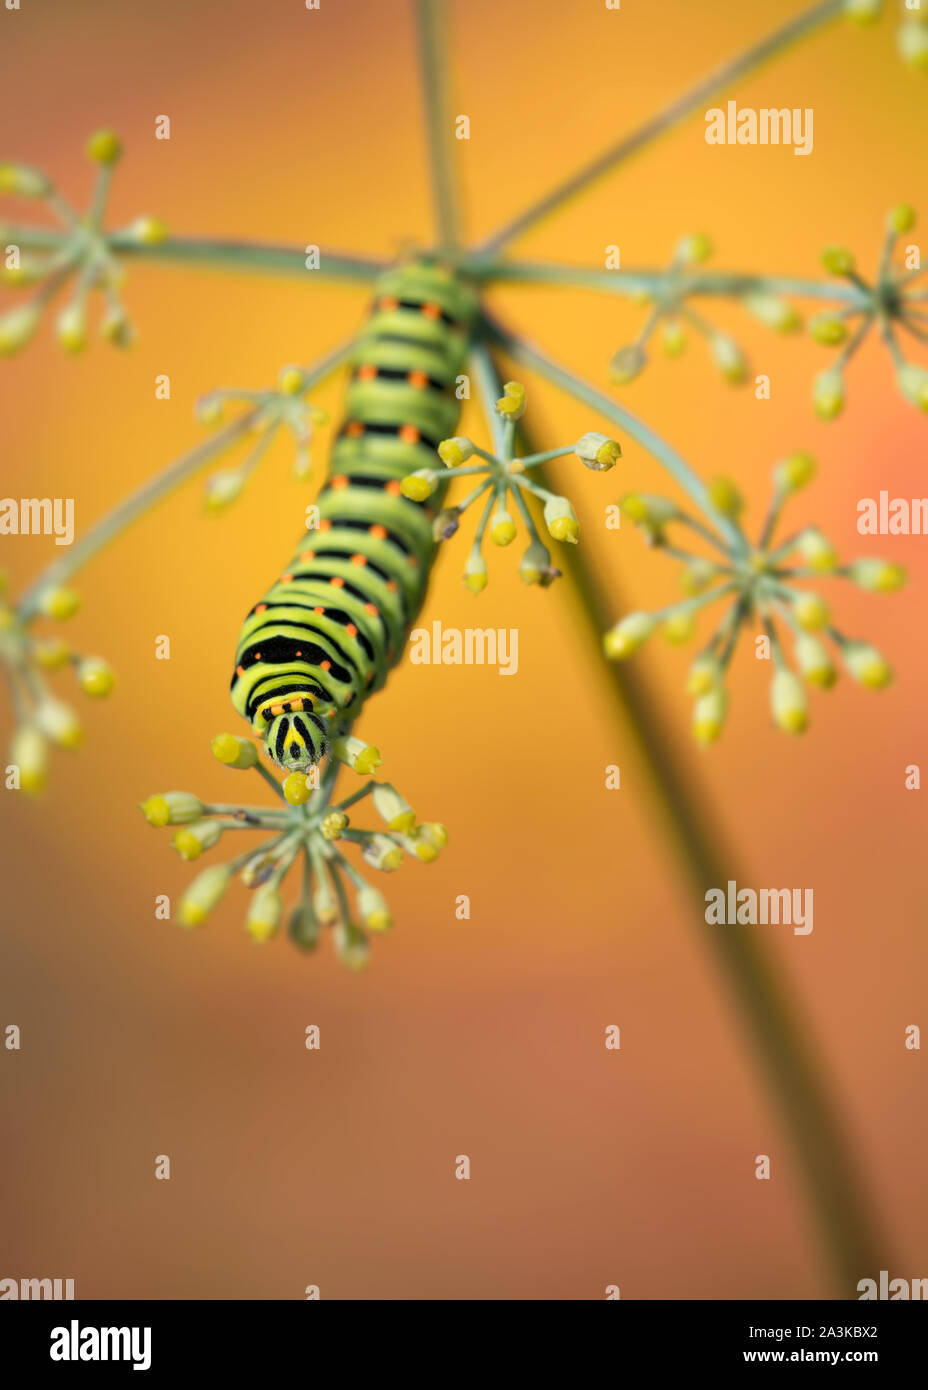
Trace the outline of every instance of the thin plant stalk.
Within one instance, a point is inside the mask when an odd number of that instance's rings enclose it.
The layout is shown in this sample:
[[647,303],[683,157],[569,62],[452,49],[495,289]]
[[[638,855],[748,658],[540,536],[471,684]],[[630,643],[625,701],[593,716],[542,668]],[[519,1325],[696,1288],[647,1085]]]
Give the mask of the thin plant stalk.
[[[793,1149],[836,1288],[842,1297],[855,1297],[857,1280],[892,1264],[883,1237],[877,1231],[871,1203],[853,1157],[854,1147],[808,1028],[760,935],[742,930],[707,930],[701,911],[695,915],[701,938],[713,955],[735,1003],[741,1026],[759,1063]],[[612,692],[612,709],[623,737],[632,729],[635,753],[647,778],[649,793],[697,903],[703,905],[706,889],[737,878],[733,856],[707,808],[706,797],[684,770],[685,766],[673,753],[674,737],[661,712],[660,700],[635,666],[599,657],[600,675]],[[621,604],[611,578],[608,594],[602,589],[593,563],[582,545],[560,547],[558,556],[587,647],[601,654],[601,640]],[[526,454],[538,452],[538,442],[529,438],[519,423]],[[545,485],[557,491],[547,464],[538,468]],[[502,378],[494,361],[497,382]]]
[[477,249],[483,253],[495,252],[557,210],[695,111],[715,92],[727,86],[773,57],[790,44],[835,18],[844,11],[844,0],[821,0],[748,49],[711,72],[635,130],[614,144],[482,242]]

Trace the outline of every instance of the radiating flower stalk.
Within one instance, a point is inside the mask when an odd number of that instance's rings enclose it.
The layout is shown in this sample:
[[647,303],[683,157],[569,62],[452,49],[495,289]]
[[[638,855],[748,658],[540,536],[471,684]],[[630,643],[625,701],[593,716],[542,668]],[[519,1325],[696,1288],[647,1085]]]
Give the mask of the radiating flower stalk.
[[823,252],[822,260],[826,270],[856,290],[858,294],[845,309],[817,314],[809,325],[813,337],[824,346],[840,349],[837,358],[814,382],[813,401],[817,415],[823,420],[832,420],[842,413],[845,402],[845,368],[872,331],[878,333],[893,359],[898,387],[905,400],[928,413],[928,368],[907,361],[899,339],[898,329],[923,344],[928,343],[928,291],[916,287],[916,282],[923,272],[917,247],[910,248],[916,264],[899,266],[893,263],[900,239],[914,228],[917,216],[908,204],[898,204],[887,212],[884,239],[876,276],[871,284],[859,273],[852,253],[844,246],[832,245]]
[[[0,278],[12,288],[34,288],[28,300],[0,316],[0,355],[16,352],[33,337],[49,304],[69,285],[71,297],[57,315],[54,331],[62,347],[71,354],[83,351],[88,339],[88,304],[93,291],[102,295],[104,306],[98,329],[102,337],[117,347],[129,346],[134,333],[120,295],[124,272],[110,248],[104,220],[112,173],[122,154],[122,143],[112,131],[102,130],[90,136],[85,151],[98,170],[89,210],[81,217],[43,172],[18,162],[0,163],[0,194],[36,201],[53,215],[62,233],[49,248],[29,251],[17,245],[15,229],[5,228],[0,235]],[[145,214],[120,231],[125,243],[151,247],[167,239],[168,230],[159,219]]]
[[0,574],[0,665],[10,691],[15,722],[7,759],[7,777],[15,779],[9,784],[35,797],[45,789],[50,747],[74,751],[82,744],[83,730],[77,713],[48,686],[46,675],[69,667],[83,693],[95,699],[105,698],[115,689],[116,677],[108,663],[100,657],[81,655],[59,636],[38,634],[33,630],[37,619],[47,618],[59,623],[73,617],[80,605],[79,595],[72,587],[48,585],[39,592],[34,613],[26,614],[20,604],[5,601],[6,577]]
[[480,479],[459,502],[443,507],[434,518],[433,531],[436,541],[448,540],[458,532],[463,514],[478,502],[483,501],[463,579],[472,593],[480,593],[488,583],[488,566],[482,550],[487,534],[495,546],[506,547],[515,540],[521,520],[529,541],[518,568],[523,583],[548,588],[559,575],[531,510],[540,506],[545,534],[559,543],[577,544],[580,524],[569,500],[543,487],[532,472],[551,460],[573,454],[589,469],[599,472],[610,470],[621,456],[621,445],[601,433],[589,432],[574,444],[541,453],[517,456],[515,450],[516,426],[526,410],[526,392],[522,383],[507,381],[493,406],[493,422],[498,428],[498,454],[490,453],[463,435],[441,441],[437,449],[442,466],[419,469],[402,480],[402,495],[421,503],[447,482],[449,469],[457,477]]
[[[686,689],[694,699],[692,734],[703,745],[713,744],[722,732],[730,705],[724,680],[740,636],[758,622],[768,640],[773,666],[769,704],[775,725],[786,733],[801,734],[809,724],[807,685],[828,691],[836,684],[840,666],[860,685],[876,691],[889,685],[893,674],[885,658],[870,643],[848,637],[834,625],[828,602],[808,583],[826,578],[843,578],[872,593],[896,592],[907,580],[900,565],[869,557],[842,564],[833,545],[817,527],[808,526],[777,542],[776,533],[786,501],[811,481],[817,468],[811,455],[798,451],[774,467],[772,498],[756,544],[749,541],[741,526],[742,499],[732,481],[720,476],[709,487],[715,505],[739,527],[735,545],[694,518],[670,498],[628,492],[620,503],[623,513],[641,530],[649,544],[680,563],[685,598],[656,611],[628,613],[603,636],[604,652],[612,660],[624,659],[637,651],[659,630],[671,643],[686,643],[694,637],[701,614],[717,603],[724,603],[723,615],[690,665]],[[686,549],[686,535],[708,542],[710,554]],[[682,529],[684,541],[670,537],[672,526]]]
[[297,481],[307,482],[313,473],[309,448],[315,426],[327,421],[327,413],[308,401],[305,396],[313,383],[311,369],[289,365],[280,370],[275,388],[259,391],[219,388],[204,394],[197,403],[196,412],[201,422],[210,426],[228,423],[229,407],[244,407],[238,418],[247,426],[247,434],[254,440],[243,461],[235,467],[219,470],[207,477],[205,497],[206,510],[213,515],[220,514],[239,498],[277,436],[282,432],[291,436],[295,446],[292,474]]
[[[263,943],[278,935],[286,919],[289,938],[305,951],[317,947],[323,929],[331,929],[335,950],[342,963],[354,970],[364,968],[369,958],[369,934],[387,932],[393,921],[386,898],[347,857],[345,851],[357,852],[368,871],[393,873],[407,857],[425,863],[434,861],[447,843],[447,829],[439,822],[418,822],[414,811],[392,784],[375,780],[337,801],[333,797],[339,771],[345,765],[361,776],[370,776],[382,762],[377,749],[348,734],[335,741],[331,758],[308,774],[290,773],[281,783],[262,765],[254,742],[225,732],[212,739],[213,756],[230,769],[257,771],[279,800],[271,805],[211,804],[188,792],[169,792],[148,797],[140,806],[147,821],[156,828],[172,827],[172,845],[184,861],[196,861],[236,832],[263,832],[265,838],[231,858],[202,869],[186,889],[177,908],[177,921],[187,929],[203,925],[224,896],[235,876],[251,893],[244,926],[254,941]],[[354,808],[369,797],[384,829],[358,828],[353,823]],[[282,889],[289,873],[301,869],[303,878],[298,899],[287,914]]]

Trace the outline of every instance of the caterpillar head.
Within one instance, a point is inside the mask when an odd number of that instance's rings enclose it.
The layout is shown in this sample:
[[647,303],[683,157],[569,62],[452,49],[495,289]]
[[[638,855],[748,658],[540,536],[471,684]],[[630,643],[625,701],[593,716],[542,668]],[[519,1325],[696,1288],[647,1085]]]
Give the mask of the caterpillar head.
[[328,729],[324,721],[317,716],[304,710],[300,712],[284,713],[274,716],[261,733],[268,756],[283,769],[289,772],[307,772],[323,759],[328,749]]

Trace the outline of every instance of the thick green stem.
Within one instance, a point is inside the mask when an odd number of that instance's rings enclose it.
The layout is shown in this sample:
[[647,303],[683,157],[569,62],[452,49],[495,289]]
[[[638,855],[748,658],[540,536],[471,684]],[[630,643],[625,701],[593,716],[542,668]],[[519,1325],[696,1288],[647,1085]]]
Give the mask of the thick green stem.
[[424,101],[435,219],[439,240],[444,247],[451,248],[456,244],[458,229],[455,183],[452,172],[452,134],[450,109],[447,102],[447,65],[445,61],[444,9],[443,0],[416,0],[416,21],[422,90]]
[[609,148],[480,244],[477,249],[483,252],[496,251],[561,207],[570,199],[587,189],[595,182],[702,106],[711,95],[767,61],[793,42],[818,28],[842,12],[845,0],[824,0],[786,23],[760,42],[715,70],[666,106],[663,110]]
[[[673,748],[674,738],[661,713],[660,701],[636,666],[627,662],[608,662],[601,656],[601,676],[614,695],[613,707],[622,739],[633,734],[634,752],[645,774],[654,803],[685,873],[696,928],[716,960],[736,1004],[742,1028],[755,1053],[790,1139],[840,1297],[855,1298],[857,1281],[873,1271],[892,1266],[853,1157],[854,1145],[797,1005],[777,971],[761,936],[753,928],[706,926],[704,915],[705,892],[742,878],[700,788],[689,781]],[[559,554],[586,647],[602,653],[602,635],[623,605],[614,585],[605,593],[582,545],[560,547]],[[538,444],[521,431],[525,452],[535,452]]]
[[672,283],[675,299],[696,296],[735,297],[754,292],[786,295],[861,305],[870,301],[854,286],[842,281],[819,281],[777,276],[731,272],[695,272],[683,277],[677,270],[611,270],[540,262],[502,261],[478,258],[461,262],[467,273],[484,284],[523,283],[549,286],[564,286],[631,297],[643,293],[658,296]]

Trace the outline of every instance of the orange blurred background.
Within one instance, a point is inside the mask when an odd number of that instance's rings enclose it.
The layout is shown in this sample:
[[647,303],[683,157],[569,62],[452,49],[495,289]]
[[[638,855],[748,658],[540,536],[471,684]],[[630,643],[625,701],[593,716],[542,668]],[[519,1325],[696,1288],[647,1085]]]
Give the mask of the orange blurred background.
[[[386,772],[423,816],[447,822],[451,844],[434,866],[407,866],[385,885],[398,923],[361,977],[343,970],[328,947],[304,957],[282,939],[259,950],[242,930],[246,894],[237,887],[202,932],[154,920],[155,895],[177,896],[192,873],[134,808],[146,794],[179,786],[218,800],[264,798],[209,756],[211,735],[240,728],[226,692],[240,619],[290,555],[306,500],[282,446],[267,458],[245,498],[221,520],[204,519],[197,482],[151,513],[78,576],[84,604],[68,635],[119,668],[119,695],[103,708],[84,702],[85,750],[56,758],[50,794],[40,804],[3,792],[0,1026],[20,1025],[22,1051],[0,1051],[7,1129],[1,1161],[0,1277],[74,1277],[78,1298],[300,1298],[311,1283],[327,1298],[599,1298],[615,1282],[625,1298],[824,1297],[834,1293],[786,1137],[707,948],[703,908],[675,863],[629,727],[617,719],[566,592],[524,590],[513,552],[494,552],[488,591],[476,602],[459,582],[466,541],[441,556],[423,622],[520,628],[519,671],[404,665],[365,711],[360,731],[384,751]],[[911,587],[890,599],[830,585],[840,627],[877,643],[897,668],[897,685],[876,697],[849,683],[813,700],[809,735],[791,741],[769,724],[767,678],[744,643],[733,672],[730,727],[708,755],[689,744],[684,651],[653,646],[637,660],[740,885],[814,887],[816,928],[808,938],[757,926],[769,943],[813,1032],[901,1276],[928,1274],[924,1062],[903,1044],[906,1025],[924,1023],[923,794],[904,790],[905,765],[925,762],[924,539],[856,536],[858,498],[925,494],[925,421],[897,395],[885,351],[869,342],[851,367],[846,415],[824,426],[810,412],[811,377],[830,360],[809,338],[779,338],[727,303],[704,303],[708,317],[733,329],[773,384],[770,402],[725,386],[695,341],[681,362],[656,361],[620,398],[675,445],[703,476],[733,473],[760,519],[773,462],[798,446],[819,456],[820,480],[790,506],[789,522],[822,524],[846,555],[883,555],[910,567]],[[83,140],[105,124],[124,137],[108,223],[157,213],[175,233],[249,238],[391,256],[432,236],[410,6],[401,2],[248,5],[58,3],[1,14],[0,154],[44,167],[81,208],[92,182]],[[815,151],[706,146],[701,113],[518,243],[525,256],[601,266],[606,244],[619,243],[625,267],[665,265],[682,232],[708,231],[718,267],[820,278],[819,248],[843,240],[873,269],[888,205],[923,201],[927,88],[896,60],[892,18],[869,30],[838,22],[720,96],[743,105],[814,108]],[[64,359],[49,330],[1,371],[4,495],[74,496],[78,531],[201,436],[191,406],[204,389],[271,385],[282,363],[311,360],[360,322],[364,288],[132,262],[124,294],[140,339],[124,356],[96,342],[80,360]],[[470,235],[484,236],[705,72],[801,8],[797,3],[573,5],[475,0],[452,6],[453,110],[471,116],[472,139],[455,147]],[[676,571],[628,530],[606,532],[602,509],[630,486],[665,491],[659,468],[633,443],[613,475],[562,471],[616,611],[665,603],[676,591]],[[511,288],[494,294],[501,313],[601,387],[610,353],[637,333],[642,308],[573,290]],[[603,422],[529,377],[531,423],[553,446]],[[18,587],[61,553],[48,538],[3,538],[2,561]],[[622,791],[603,789],[608,763],[622,766]],[[157,1154],[171,1155],[172,1181],[154,1181]],[[604,1050],[606,1025],[621,1026],[621,1052]],[[772,1156],[772,1181],[754,1179],[759,1153]],[[157,374],[171,375],[172,400],[154,399]],[[153,659],[157,635],[171,636],[172,660]],[[320,1025],[321,1052],[303,1047],[306,1025]],[[453,1178],[459,1153],[471,1156],[471,1182]],[[171,115],[171,141],[153,139],[159,114]],[[337,416],[341,383],[317,394]],[[471,895],[472,920],[454,918],[460,893]]]

